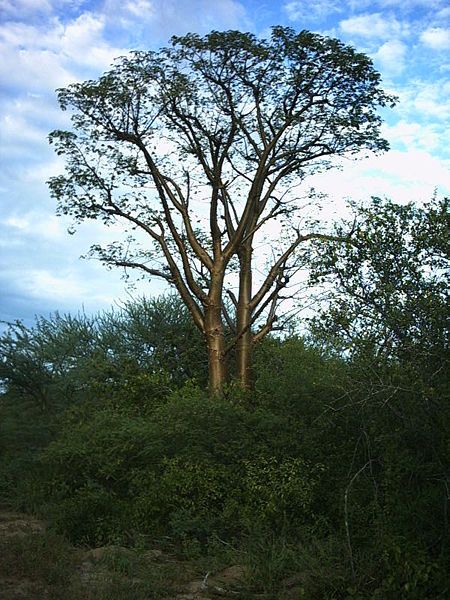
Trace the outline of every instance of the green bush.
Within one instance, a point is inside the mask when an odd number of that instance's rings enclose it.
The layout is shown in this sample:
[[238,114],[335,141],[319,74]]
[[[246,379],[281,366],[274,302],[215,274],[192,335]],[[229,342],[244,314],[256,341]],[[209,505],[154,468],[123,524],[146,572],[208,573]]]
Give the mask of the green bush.
[[[251,594],[264,593],[273,598],[289,598],[293,585],[298,598],[318,599],[444,598],[450,587],[447,567],[450,557],[446,479],[450,459],[448,437],[450,417],[443,373],[437,373],[431,382],[409,362],[382,360],[366,349],[351,357],[322,352],[318,342],[294,336],[281,340],[267,338],[255,351],[255,390],[243,393],[230,387],[222,399],[211,399],[201,385],[187,378],[188,372],[201,381],[201,369],[174,328],[178,320],[170,319],[166,330],[162,313],[129,308],[128,318],[107,317],[94,321],[61,318],[39,322],[34,332],[21,329],[3,340],[2,372],[4,390],[0,397],[0,501],[46,516],[52,527],[77,544],[126,544],[153,539],[177,548],[189,559],[217,564],[220,548],[228,551],[226,562],[247,566]],[[149,323],[163,327],[163,343],[156,348],[157,332],[144,333]],[[163,367],[179,360],[195,361],[171,372]],[[125,590],[120,581],[104,590]]]
[[372,555],[369,559],[369,567],[366,580],[373,576],[370,599],[375,600],[405,598],[414,600],[446,598],[448,590],[448,574],[442,561],[433,560],[424,548],[407,539],[388,535],[378,541],[378,548],[373,548]]
[[[145,533],[152,532],[179,537],[192,536],[204,540],[215,533],[233,535],[256,524],[276,529],[289,521],[297,527],[313,518],[312,506],[318,481],[324,468],[291,453],[301,448],[293,442],[297,434],[291,423],[267,410],[251,411],[229,400],[213,400],[197,388],[189,385],[174,394],[163,403],[155,403],[152,414],[144,416],[125,414],[113,404],[83,404],[67,411],[57,438],[41,453],[36,473],[42,489],[42,500],[56,527],[75,542],[103,543],[123,537],[132,531]],[[284,427],[284,436],[276,435]]]
[[68,537],[72,543],[80,545],[101,546],[113,543],[124,543],[129,526],[128,513],[128,504],[103,488],[91,484],[77,489],[71,492],[70,496],[49,503],[45,508],[46,514],[50,520],[54,529]]
[[312,465],[300,457],[293,458],[261,457],[243,460],[243,511],[247,520],[253,524],[263,525],[268,524],[275,530],[284,531],[288,529],[294,530],[301,524],[314,522],[314,517],[311,510],[314,495],[314,490],[318,476],[323,469],[323,465]]

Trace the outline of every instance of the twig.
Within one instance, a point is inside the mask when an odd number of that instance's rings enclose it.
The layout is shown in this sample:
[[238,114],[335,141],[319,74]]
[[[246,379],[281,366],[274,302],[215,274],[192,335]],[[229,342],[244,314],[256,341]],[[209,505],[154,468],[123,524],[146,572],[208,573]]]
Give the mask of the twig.
[[207,583],[210,573],[211,572],[207,572],[203,580],[201,585],[202,589],[206,589],[208,587],[208,583]]
[[348,546],[350,562],[353,580],[356,577],[354,565],[353,552],[351,542],[348,514],[348,497],[350,489],[353,483],[360,474],[365,468],[371,464],[372,460],[370,460],[354,474],[345,490],[344,497],[344,517],[346,533],[347,546]]

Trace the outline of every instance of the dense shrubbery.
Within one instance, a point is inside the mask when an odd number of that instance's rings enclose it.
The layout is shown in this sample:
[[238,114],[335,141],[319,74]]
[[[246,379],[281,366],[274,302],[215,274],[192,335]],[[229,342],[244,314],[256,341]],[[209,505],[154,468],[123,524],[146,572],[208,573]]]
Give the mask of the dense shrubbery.
[[[257,350],[254,368],[254,391],[242,393],[231,386],[223,399],[210,399],[204,390],[206,362],[200,341],[181,306],[171,298],[125,306],[123,311],[95,318],[58,316],[39,320],[31,330],[17,323],[1,339],[3,392],[0,403],[0,502],[46,515],[55,529],[77,544],[140,544],[170,541],[187,555],[213,554],[223,547],[250,570],[252,591],[283,599],[283,579],[295,575],[304,598],[437,599],[448,594],[448,482],[450,409],[446,391],[442,285],[435,279],[428,289],[433,318],[428,329],[420,328],[420,344],[411,319],[403,337],[395,337],[397,324],[386,294],[386,306],[374,305],[370,315],[372,326],[363,330],[356,297],[347,306],[340,297],[334,308],[340,315],[331,331],[328,320],[316,321],[314,338],[267,339]],[[404,305],[427,283],[416,274],[401,292]],[[373,288],[387,284],[367,252],[364,269],[373,268]],[[389,310],[389,329],[379,327],[382,310]],[[334,256],[342,271],[349,256]],[[358,270],[351,271],[357,293]],[[350,353],[348,339],[354,334]]]
[[265,410],[249,410],[228,400],[212,401],[199,389],[189,384],[171,394],[149,414],[146,406],[143,414],[127,413],[128,396],[124,397],[124,407],[119,406],[117,396],[113,405],[106,399],[98,398],[96,403],[82,403],[67,410],[55,439],[39,453],[33,465],[33,476],[28,477],[29,495],[27,500],[31,506],[46,505],[58,527],[68,533],[74,541],[100,544],[138,532],[148,534],[194,536],[204,541],[214,533],[232,537],[255,526],[272,529],[296,528],[311,522],[314,493],[324,469],[323,465],[303,458],[298,427],[290,420]]
[[[19,382],[8,383],[2,402],[2,501],[46,515],[54,527],[78,544],[134,543],[139,539],[170,539],[186,548],[210,551],[217,539],[232,544],[266,592],[275,594],[283,577],[298,573],[308,598],[366,597],[371,598],[437,598],[448,584],[445,579],[447,513],[445,479],[446,435],[449,413],[439,387],[434,388],[433,398],[426,398],[420,385],[411,391],[408,371],[386,365],[376,374],[390,383],[370,397],[369,363],[351,362],[323,354],[299,338],[292,337],[283,341],[269,340],[260,348],[255,367],[255,392],[243,394],[231,389],[224,400],[211,400],[193,380],[175,381],[159,367],[144,365],[130,352],[126,360],[108,361],[113,351],[105,352],[100,361],[98,353],[79,348],[83,368],[58,351],[59,360],[71,365],[66,374],[53,371],[48,354],[41,363],[48,372],[41,375],[47,395],[44,405]],[[40,328],[81,327],[85,320],[59,318],[39,323],[16,350],[26,358],[26,342],[38,356],[45,351]],[[6,374],[16,359],[12,354],[2,370]],[[360,385],[362,374],[367,378],[366,392]],[[96,372],[90,360],[105,370]],[[101,330],[101,321],[90,323]]]

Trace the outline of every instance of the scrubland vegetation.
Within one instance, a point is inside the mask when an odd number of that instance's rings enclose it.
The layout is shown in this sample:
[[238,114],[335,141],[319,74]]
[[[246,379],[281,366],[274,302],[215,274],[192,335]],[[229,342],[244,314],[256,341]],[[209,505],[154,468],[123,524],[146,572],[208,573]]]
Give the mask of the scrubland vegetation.
[[[446,204],[436,202],[423,210],[379,202],[360,237],[364,244],[331,249],[316,270],[316,280],[328,273],[334,282],[332,298],[303,335],[267,338],[256,347],[252,390],[243,391],[231,381],[220,399],[207,393],[207,357],[203,341],[181,303],[173,296],[127,304],[122,309],[96,316],[55,316],[37,319],[32,328],[12,323],[1,339],[0,458],[0,500],[3,506],[40,516],[50,524],[45,536],[3,540],[0,576],[38,577],[53,598],[151,598],[206,597],[216,589],[205,584],[202,595],[182,595],[182,582],[238,564],[242,574],[240,585],[221,592],[240,598],[372,599],[433,599],[449,597],[448,481],[450,412],[446,374],[446,294],[444,277]],[[63,583],[73,571],[73,557],[85,547],[120,547],[122,554],[107,553],[102,560],[116,575],[106,583],[96,579],[86,587]],[[149,550],[171,556],[175,562],[143,564]]]

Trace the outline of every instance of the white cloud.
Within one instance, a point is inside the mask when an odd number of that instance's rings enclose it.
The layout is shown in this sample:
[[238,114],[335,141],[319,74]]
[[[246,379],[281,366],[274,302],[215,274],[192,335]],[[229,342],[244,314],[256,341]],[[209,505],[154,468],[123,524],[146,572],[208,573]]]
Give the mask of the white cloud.
[[[396,88],[392,92],[399,96],[399,102],[395,110],[399,118],[427,122],[434,122],[436,126],[448,131],[447,121],[450,117],[450,81],[446,78],[436,79],[431,83],[425,79],[418,77],[402,85],[397,84]],[[446,147],[441,147],[440,152],[448,151]]]
[[431,48],[437,50],[441,50],[450,49],[450,28],[432,27],[422,32],[420,36],[422,43]]
[[361,201],[366,200],[372,196],[388,197],[397,202],[422,202],[429,199],[437,187],[439,193],[450,194],[450,175],[448,162],[438,158],[423,150],[410,150],[406,151],[392,150],[382,155],[369,157],[355,162],[342,161],[343,167],[342,171],[334,170],[314,177],[313,184],[316,190],[326,193],[339,209],[342,205],[342,199],[351,198]]
[[149,0],[129,0],[125,5],[126,10],[130,13],[140,18],[145,17],[143,18],[154,17],[155,15],[155,9],[153,3]]
[[100,71],[108,68],[116,57],[127,53],[127,50],[109,45],[102,37],[106,19],[102,16],[100,17],[89,14],[83,14],[75,21],[71,23],[64,28],[64,32],[57,44],[60,48],[60,51],[71,61],[80,65],[94,68],[96,70]]
[[1,137],[0,156],[4,167],[0,175],[0,180],[10,190],[24,184],[33,184],[46,179],[43,175],[46,171],[44,165],[55,164],[54,153],[49,147],[47,137],[50,130],[58,128],[66,128],[68,124],[68,115],[60,110],[57,105],[56,97],[49,98],[34,94],[32,95],[20,95],[17,99],[7,100],[0,104],[0,125]]
[[[386,124],[382,126],[382,133],[386,138],[390,140],[391,145],[402,145],[406,151],[409,147],[430,152],[438,151],[443,143],[443,133],[438,125],[432,124],[425,124],[411,121],[401,120],[394,125],[390,126]],[[450,131],[447,135],[449,138],[448,142],[450,143]]]
[[57,303],[59,302],[70,301],[74,298],[78,298],[89,297],[90,300],[96,299],[104,301],[107,300],[112,301],[112,297],[107,299],[103,294],[94,294],[92,297],[93,289],[93,285],[83,281],[81,278],[77,278],[74,273],[68,270],[58,274],[42,269],[32,269],[24,274],[24,287],[30,295],[36,298],[51,298]]
[[290,0],[283,5],[283,9],[290,21],[323,19],[331,15],[332,13],[341,12],[342,8],[342,4],[336,0],[310,0],[308,3],[303,0]]
[[57,157],[50,159],[30,168],[25,169],[23,173],[23,181],[32,184],[45,184],[49,179],[57,174],[64,172],[65,163],[63,157],[57,155]]
[[369,8],[371,4],[373,7],[373,0],[347,0],[347,3],[349,8],[352,12],[362,10],[368,8]]
[[450,81],[438,81],[434,83],[422,86],[414,99],[414,108],[421,114],[427,117],[435,117],[439,119],[446,120],[450,118]]
[[30,226],[29,220],[23,217],[9,217],[3,221],[4,224],[10,227],[17,229],[21,231],[28,231],[29,229],[29,224]]
[[[22,294],[53,306],[54,309],[68,307],[73,310],[83,304],[87,310],[98,310],[102,308],[108,308],[113,305],[115,298],[133,297],[125,283],[120,280],[120,270],[108,271],[96,261],[81,261],[77,258],[75,262],[66,259],[63,267],[49,264],[35,268],[31,267],[22,271],[20,275],[20,280],[15,282]],[[167,290],[167,285],[157,280],[135,282],[137,298],[144,294],[160,294]]]
[[37,126],[33,123],[31,123],[21,115],[14,112],[11,114],[4,114],[0,119],[0,125],[2,133],[2,140],[3,144],[7,143],[12,145],[33,144],[42,142],[45,138],[45,133]]
[[50,168],[54,163],[52,150],[48,148],[47,135],[51,129],[67,127],[68,115],[59,110],[54,89],[97,75],[109,65],[115,56],[122,54],[122,50],[107,43],[104,39],[104,18],[86,13],[65,24],[53,16],[44,23],[37,20],[31,24],[20,22],[6,22],[0,25],[0,77],[5,94],[0,104],[0,124],[2,139],[1,155],[3,166],[1,180],[11,197],[16,198],[20,205],[24,205],[34,197],[37,186],[42,186],[43,197],[48,199],[48,190],[43,186],[50,173]]
[[0,0],[0,14],[3,20],[36,20],[36,18],[44,18],[59,11],[64,12],[68,10],[75,11],[79,9],[83,4],[87,4],[90,0]]
[[378,170],[381,175],[385,176],[392,181],[398,186],[408,191],[411,196],[411,200],[420,199],[425,200],[427,193],[436,187],[438,187],[445,191],[450,191],[450,174],[448,162],[434,156],[423,150],[411,150],[403,152],[393,150],[386,154],[378,157],[373,160],[373,168]]
[[50,13],[52,9],[52,3],[48,0],[2,0],[0,4],[0,13],[6,18],[23,18],[37,13],[44,14]]
[[406,10],[410,10],[415,8],[422,7],[433,10],[437,9],[441,6],[446,3],[446,0],[375,0],[379,5],[384,7],[391,6]]
[[436,17],[439,19],[446,19],[450,17],[450,7],[449,7],[441,9],[437,12]]
[[404,70],[405,64],[405,57],[407,50],[407,46],[399,40],[391,40],[386,42],[379,48],[374,57],[380,64],[383,70],[391,74],[399,74]]
[[36,212],[30,212],[26,214],[17,214],[9,217],[1,222],[10,228],[17,230],[23,235],[31,236],[54,241],[58,240],[62,240],[66,238],[67,233],[63,223],[56,215],[46,215]]
[[362,37],[387,39],[393,37],[397,37],[407,32],[408,28],[408,24],[399,22],[395,17],[385,15],[382,13],[375,13],[371,14],[365,14],[343,20],[339,24],[340,29],[343,33],[362,36]]
[[124,53],[123,49],[108,44],[103,37],[105,17],[96,17],[88,12],[67,24],[63,24],[56,18],[52,18],[44,25],[33,25],[17,22],[8,22],[0,26],[0,52],[2,56],[0,67],[0,79],[4,82],[3,86],[17,92],[21,89],[28,93],[48,93],[59,87],[63,87],[74,81],[84,79],[98,74],[110,65],[115,57]]
[[75,76],[64,65],[60,55],[52,51],[33,48],[13,48],[0,41],[0,52],[2,56],[0,63],[0,79],[4,88],[22,88],[29,91],[38,92],[52,90],[57,87],[66,85],[74,80]]
[[243,4],[237,0],[216,0],[212,2],[208,0],[129,0],[125,3],[121,0],[106,0],[104,11],[108,26],[112,27],[116,32],[120,29],[123,35],[146,47],[151,43],[152,45],[166,43],[172,35],[181,35],[189,32],[204,33],[214,29],[218,30],[248,28],[247,12]]

